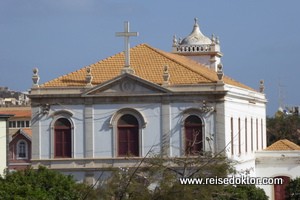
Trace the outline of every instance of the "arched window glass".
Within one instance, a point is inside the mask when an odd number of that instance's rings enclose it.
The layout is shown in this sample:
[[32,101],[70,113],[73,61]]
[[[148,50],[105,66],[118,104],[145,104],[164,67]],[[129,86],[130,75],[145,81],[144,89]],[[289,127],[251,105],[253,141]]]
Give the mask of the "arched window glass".
[[203,150],[203,140],[202,127],[202,123],[201,119],[198,116],[192,115],[188,117],[187,117],[184,122],[185,136],[185,154],[188,155],[199,155]]
[[54,125],[54,156],[58,158],[66,158],[71,157],[71,124],[69,120],[65,118],[61,118],[57,120]]
[[118,156],[139,156],[139,125],[138,121],[134,116],[129,114],[124,114],[118,121],[118,126],[117,124],[118,130]]
[[19,142],[17,146],[17,157],[21,159],[27,158],[27,144],[26,142],[22,140],[22,141]]

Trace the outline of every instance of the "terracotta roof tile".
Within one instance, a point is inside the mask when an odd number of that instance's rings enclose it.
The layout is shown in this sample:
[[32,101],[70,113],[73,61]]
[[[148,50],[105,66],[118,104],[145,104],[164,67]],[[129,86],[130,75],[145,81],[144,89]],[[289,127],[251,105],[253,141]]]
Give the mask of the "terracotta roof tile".
[[12,138],[18,137],[16,136],[19,134],[21,134],[21,131],[25,136],[25,137],[29,138],[27,139],[32,138],[32,129],[30,128],[21,128],[17,130],[12,136]]
[[[169,68],[170,78],[169,80],[171,85],[190,84],[213,83],[218,80],[216,72],[192,60],[180,55],[165,52],[154,48],[146,44],[142,44],[135,47],[131,48],[131,66],[135,71],[135,75],[157,84],[163,84],[163,67],[168,64]],[[102,60],[94,64],[90,65],[91,71],[93,78],[92,84],[97,85],[120,75],[120,72],[124,65],[124,54],[123,52]],[[40,85],[40,87],[61,87],[84,86],[86,85],[85,79],[86,73],[86,67],[83,68]],[[224,82],[231,85],[253,90],[253,89],[225,76],[224,77]]]
[[293,150],[300,150],[300,146],[286,139],[281,139],[283,140],[280,140],[267,147],[265,150],[268,151],[276,151]]
[[9,119],[25,118],[31,118],[31,107],[1,107],[0,110],[0,114],[11,114],[15,116]]
[[27,136],[32,137],[32,129],[30,128],[22,128],[22,130]]

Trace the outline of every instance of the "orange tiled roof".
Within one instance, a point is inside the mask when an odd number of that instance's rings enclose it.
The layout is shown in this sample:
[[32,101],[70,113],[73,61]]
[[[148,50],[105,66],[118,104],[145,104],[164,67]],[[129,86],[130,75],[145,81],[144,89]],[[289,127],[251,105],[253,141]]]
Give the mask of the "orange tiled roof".
[[300,146],[286,139],[281,139],[283,140],[280,140],[267,147],[265,150],[270,151],[275,151],[292,150],[300,150]]
[[0,113],[3,114],[11,114],[15,116],[9,119],[23,118],[31,118],[31,107],[1,107],[0,109]]
[[[180,55],[165,52],[154,48],[146,44],[142,44],[130,49],[131,61],[130,65],[135,70],[135,74],[141,78],[157,84],[163,84],[163,67],[167,65],[169,66],[170,81],[170,85],[190,84],[213,83],[218,80],[216,72],[192,60]],[[97,85],[114,78],[119,75],[124,65],[124,54],[123,52],[107,58],[89,66],[93,77],[92,85]],[[84,86],[86,85],[85,77],[86,75],[86,68],[83,68],[76,71],[60,77],[40,85],[40,87],[61,87]],[[228,77],[224,76],[224,82],[231,85],[253,90],[253,89],[238,82]]]
[[30,138],[32,137],[32,129],[30,128],[19,128],[21,129],[17,129],[19,130],[15,132],[12,136],[14,138],[19,134],[21,134],[21,132],[22,130],[22,133],[26,135],[24,136]]
[[30,128],[22,128],[22,130],[27,136],[32,137],[32,129]]

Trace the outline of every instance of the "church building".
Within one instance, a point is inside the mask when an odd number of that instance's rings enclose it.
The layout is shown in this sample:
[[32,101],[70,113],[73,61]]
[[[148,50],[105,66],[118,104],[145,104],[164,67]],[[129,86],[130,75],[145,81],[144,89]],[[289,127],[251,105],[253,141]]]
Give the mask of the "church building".
[[101,170],[106,170],[112,167],[122,167],[131,166],[144,157],[149,151],[171,157],[182,157],[198,154],[205,151],[209,151],[214,153],[223,152],[230,158],[238,161],[237,170],[255,175],[255,151],[264,149],[266,145],[266,98],[264,92],[263,80],[261,81],[258,90],[252,88],[224,75],[226,68],[222,66],[221,60],[222,55],[219,40],[215,35],[210,38],[205,36],[200,29],[196,18],[192,31],[186,38],[180,39],[174,36],[171,52],[166,52],[146,44],[142,44],[129,48],[129,38],[139,34],[129,30],[129,23],[125,21],[125,30],[115,35],[125,37],[125,51],[111,56],[88,66],[45,83],[39,84],[38,68],[33,70],[33,84],[30,94],[32,109],[32,167],[41,165],[73,175],[78,181],[95,182]]

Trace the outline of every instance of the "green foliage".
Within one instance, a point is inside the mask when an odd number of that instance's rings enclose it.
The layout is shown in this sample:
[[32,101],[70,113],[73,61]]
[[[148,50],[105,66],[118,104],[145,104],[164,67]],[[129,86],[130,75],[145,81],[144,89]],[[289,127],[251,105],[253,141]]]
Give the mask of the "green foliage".
[[6,172],[4,177],[0,177],[0,199],[4,199],[6,200],[13,199],[17,200],[19,199],[48,200],[52,200],[61,199],[59,200],[68,199],[79,199],[80,195],[80,191],[84,191],[86,187],[82,184],[78,184],[73,180],[72,176],[66,176],[55,171],[46,169],[45,167],[40,167],[36,170],[32,169],[27,169],[23,171],[11,172]]
[[270,145],[276,141],[280,140],[281,139],[287,139],[299,145],[300,145],[299,139],[300,137],[300,117],[296,115],[281,115],[277,114],[275,117],[267,118],[267,133],[268,145]]
[[300,198],[300,177],[298,177],[290,181],[288,185],[286,187],[286,193],[288,197],[287,196],[287,200],[299,200]]
[[268,200],[268,198],[263,189],[259,188],[254,185],[239,185],[235,186],[229,185],[225,187],[225,191],[226,191],[225,195],[221,196],[215,199],[222,200],[250,200],[248,199],[255,200]]
[[206,154],[206,155],[178,158],[169,158],[157,156],[153,156],[144,160],[136,167],[115,169],[110,178],[103,184],[89,195],[87,199],[114,199],[118,200],[127,199],[133,199],[157,200],[161,199],[168,200],[179,200],[183,199],[187,200],[202,199],[231,200],[238,199],[245,199],[264,200],[268,199],[262,189],[257,188],[254,186],[239,186],[235,187],[226,185],[202,185],[198,184],[190,185],[181,184],[179,178],[227,177],[228,173],[233,173],[232,163],[227,158],[222,155],[216,155]]

